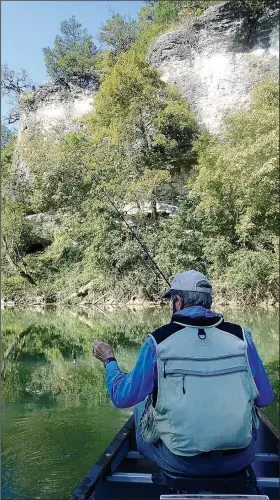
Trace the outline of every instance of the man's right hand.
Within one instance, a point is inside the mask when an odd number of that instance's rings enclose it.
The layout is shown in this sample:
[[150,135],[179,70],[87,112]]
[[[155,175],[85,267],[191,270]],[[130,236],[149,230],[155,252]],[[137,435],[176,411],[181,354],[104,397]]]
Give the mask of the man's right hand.
[[114,357],[114,353],[113,350],[110,345],[102,341],[97,340],[93,342],[92,347],[92,352],[94,357],[103,362],[104,362],[105,359],[110,357]]

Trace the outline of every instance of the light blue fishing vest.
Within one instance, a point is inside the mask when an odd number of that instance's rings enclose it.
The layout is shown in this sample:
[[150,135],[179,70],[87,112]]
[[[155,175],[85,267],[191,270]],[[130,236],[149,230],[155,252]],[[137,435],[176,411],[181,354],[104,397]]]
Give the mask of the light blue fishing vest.
[[177,455],[191,456],[210,451],[245,448],[252,441],[252,428],[257,428],[258,424],[253,401],[259,396],[251,371],[247,355],[247,342],[243,331],[243,339],[225,331],[216,328],[222,319],[213,325],[201,328],[183,324],[184,328],[174,333],[158,344],[151,334],[156,345],[158,378],[158,393],[155,407],[148,401],[141,424],[143,437],[149,442],[154,442],[160,438],[170,451]]

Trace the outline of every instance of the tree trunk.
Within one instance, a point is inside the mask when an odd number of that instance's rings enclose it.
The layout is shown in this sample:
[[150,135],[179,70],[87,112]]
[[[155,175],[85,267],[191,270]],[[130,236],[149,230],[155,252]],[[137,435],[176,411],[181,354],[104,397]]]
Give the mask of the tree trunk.
[[155,220],[157,220],[158,216],[156,204],[156,199],[154,198],[152,198],[151,202],[152,218]]
[[26,269],[23,269],[16,259],[11,256],[9,251],[7,242],[4,236],[2,237],[6,252],[6,258],[11,266],[18,272],[20,276],[21,276],[25,279],[31,284],[35,286],[37,286],[37,284],[33,278]]

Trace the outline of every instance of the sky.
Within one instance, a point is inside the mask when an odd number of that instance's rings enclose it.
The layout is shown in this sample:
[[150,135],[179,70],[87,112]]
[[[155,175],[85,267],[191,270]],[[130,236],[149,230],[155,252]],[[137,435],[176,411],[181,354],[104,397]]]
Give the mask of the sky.
[[[46,72],[42,50],[43,47],[53,47],[54,38],[59,32],[60,22],[73,16],[84,26],[93,37],[94,42],[99,45],[98,34],[100,26],[111,16],[113,12],[135,17],[138,10],[145,2],[134,0],[98,0],[74,0],[70,1],[42,0],[25,1],[1,0],[1,64],[7,63],[10,68],[16,70],[25,69],[35,84],[37,86],[47,81],[48,77]],[[7,104],[2,101],[1,116],[5,115],[7,110]]]

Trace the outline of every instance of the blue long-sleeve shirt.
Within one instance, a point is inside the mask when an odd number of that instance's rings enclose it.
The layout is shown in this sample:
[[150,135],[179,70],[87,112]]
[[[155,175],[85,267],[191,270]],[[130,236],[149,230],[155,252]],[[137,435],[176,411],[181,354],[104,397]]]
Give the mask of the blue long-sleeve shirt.
[[[157,380],[157,371],[156,348],[152,339],[148,337],[142,346],[134,368],[127,374],[121,371],[116,361],[111,361],[106,368],[106,381],[107,389],[114,406],[121,408],[129,408],[144,400],[146,396],[152,393]],[[270,405],[273,401],[274,397],[271,385],[262,362],[253,341],[250,330],[244,328],[246,338],[248,347],[248,358],[252,374],[256,384],[259,394],[258,398],[254,401],[257,407],[264,407]],[[190,307],[177,313],[178,317],[182,316],[192,318],[217,316],[221,318],[221,314],[210,311],[201,307]]]

